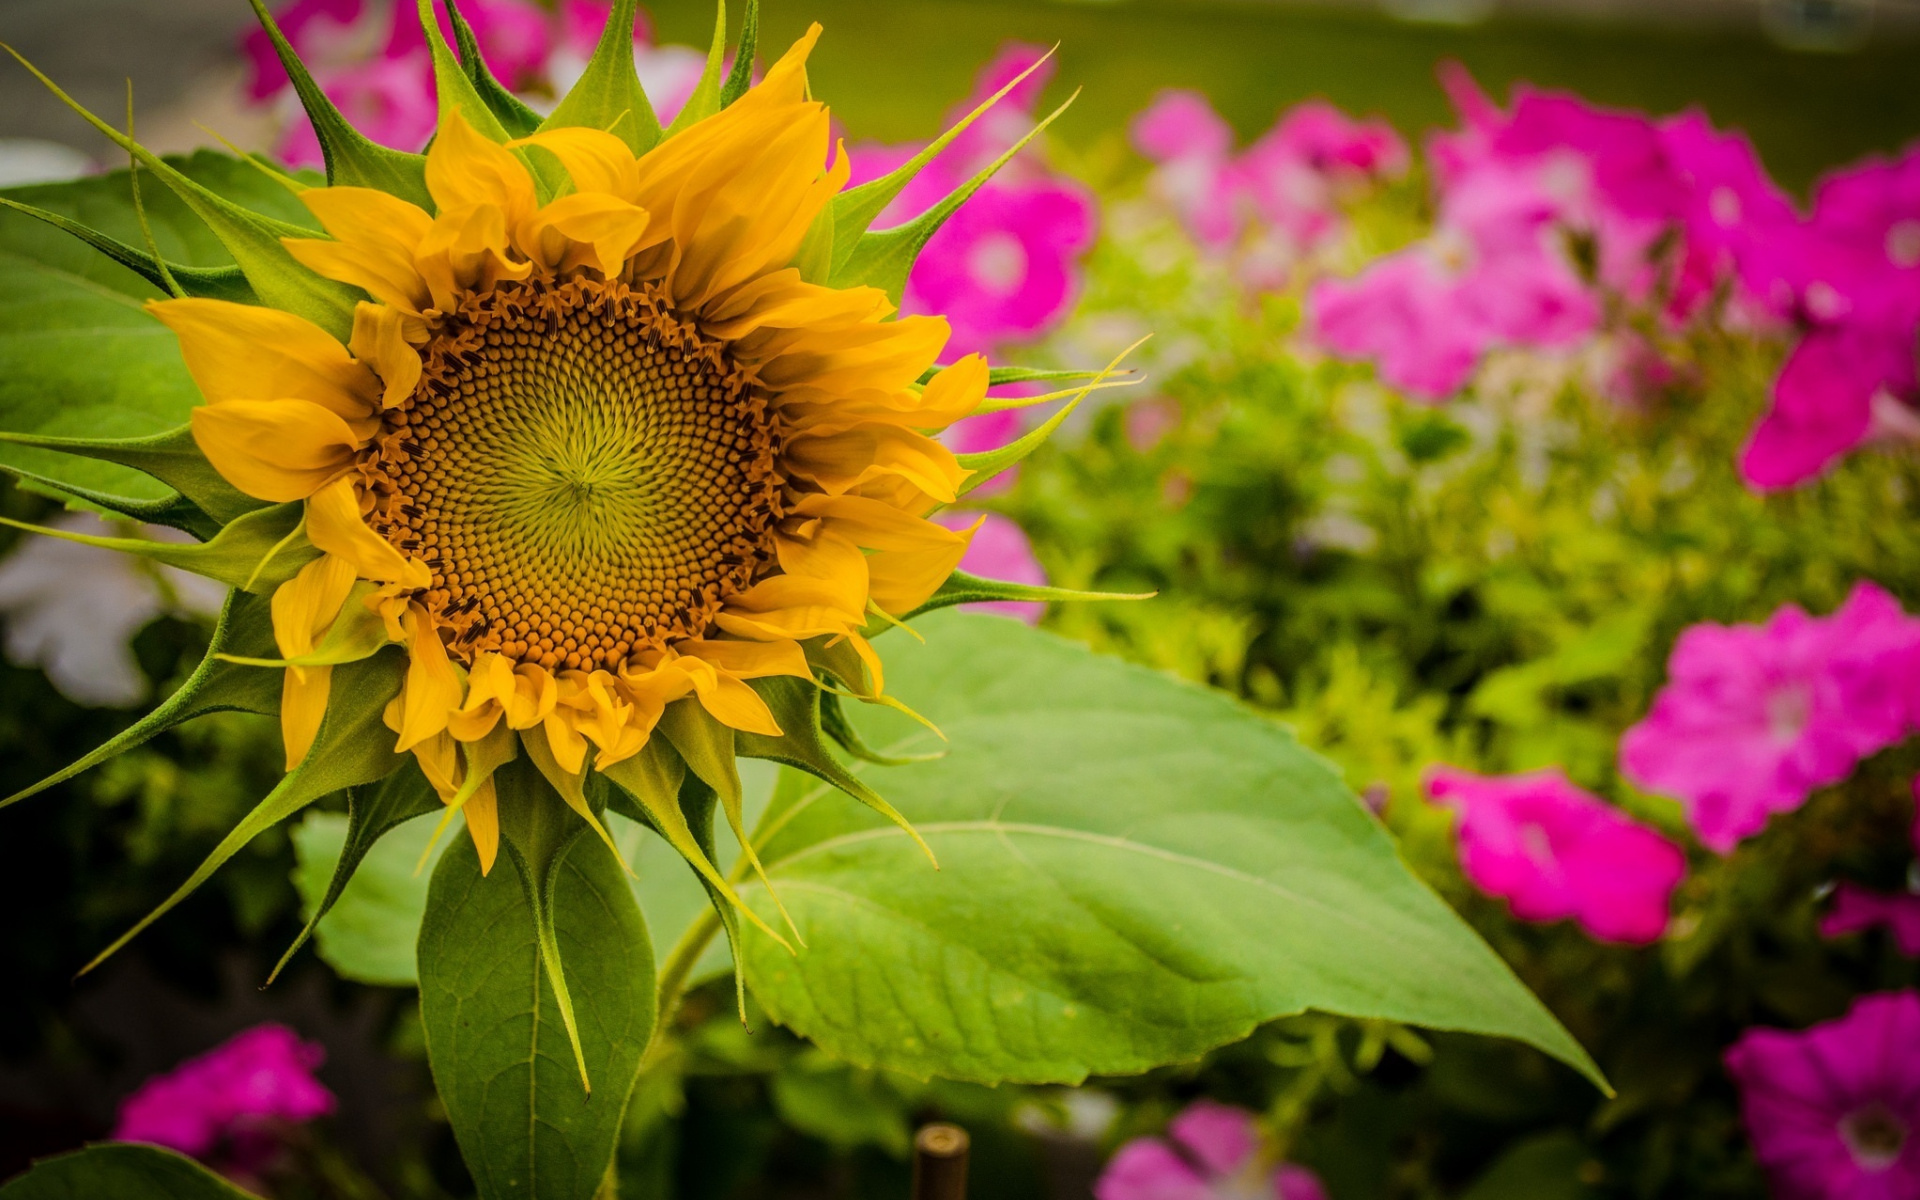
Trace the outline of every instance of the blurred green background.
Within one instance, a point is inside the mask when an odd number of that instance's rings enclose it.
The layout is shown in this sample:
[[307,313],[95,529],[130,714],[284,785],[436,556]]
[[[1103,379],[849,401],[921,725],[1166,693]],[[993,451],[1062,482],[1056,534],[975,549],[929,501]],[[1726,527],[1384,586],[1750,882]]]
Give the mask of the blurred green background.
[[[1631,0],[1537,0],[1466,25],[1414,24],[1358,4],[1326,7],[1230,0],[772,0],[765,8],[770,40],[785,43],[817,19],[829,30],[813,60],[819,92],[831,98],[851,137],[887,140],[929,136],[983,61],[1007,38],[1062,45],[1055,99],[1086,89],[1059,127],[1067,142],[1086,152],[1120,139],[1126,120],[1161,86],[1200,87],[1245,136],[1263,130],[1284,106],[1320,94],[1355,112],[1384,114],[1410,134],[1449,119],[1432,67],[1441,58],[1456,57],[1499,94],[1516,78],[1576,90],[1596,101],[1666,113],[1700,103],[1721,123],[1747,128],[1780,181],[1801,190],[1826,166],[1900,147],[1920,129],[1920,7],[1907,0],[1879,0],[1872,31],[1853,49],[1826,53],[1790,49],[1762,29],[1769,12],[1848,13],[1861,0],[1755,0],[1688,0],[1622,9]],[[244,0],[0,0],[0,34],[98,111],[121,112],[129,76],[147,119],[239,72],[230,47],[252,18]],[[0,137],[54,138],[97,153],[102,144],[21,71],[0,69]],[[704,46],[713,25],[707,0],[657,0],[650,8],[661,40]],[[212,141],[183,121],[177,138]]]

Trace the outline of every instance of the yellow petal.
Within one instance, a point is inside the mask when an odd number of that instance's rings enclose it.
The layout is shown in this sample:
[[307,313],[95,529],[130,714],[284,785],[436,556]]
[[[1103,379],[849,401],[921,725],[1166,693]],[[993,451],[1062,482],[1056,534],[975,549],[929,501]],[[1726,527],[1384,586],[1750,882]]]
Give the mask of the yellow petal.
[[508,231],[515,230],[536,208],[536,196],[530,173],[514,152],[481,136],[456,109],[443,113],[436,136],[426,155],[425,182],[439,212],[444,213],[476,208],[493,208],[504,214]]
[[943,445],[921,434],[898,426],[876,422],[863,424],[825,437],[804,432],[792,438],[784,449],[789,468],[796,475],[813,480],[829,494],[840,495],[888,478],[899,479],[938,503],[952,503],[957,497],[957,489],[968,473]]
[[311,653],[316,642],[336,620],[355,581],[355,574],[350,563],[331,555],[323,555],[301,567],[297,574],[276,589],[271,600],[271,614],[275,640],[283,658],[290,659]]
[[381,406],[388,409],[396,407],[413,394],[422,373],[421,357],[407,337],[409,317],[390,307],[363,302],[357,305],[350,347],[355,357],[373,370],[383,384]]
[[483,876],[489,874],[496,860],[499,842],[499,828],[497,812],[497,795],[494,782],[490,776],[466,803],[463,809],[469,834],[475,846]]
[[741,679],[750,679],[774,676],[812,677],[811,668],[799,643],[791,640],[766,642],[695,639],[677,643],[675,648],[684,655],[704,660],[718,669]]
[[303,671],[287,670],[283,677],[283,690],[280,713],[285,751],[286,770],[292,771],[310,752],[323,719],[330,691],[332,666],[309,667]]
[[718,721],[734,729],[770,737],[781,737],[782,732],[770,709],[756,692],[744,682],[723,671],[711,669],[691,673],[694,690],[703,708]]
[[465,292],[487,289],[503,281],[526,278],[532,271],[531,263],[515,259],[511,252],[509,215],[498,207],[485,205],[442,211],[416,249],[415,263],[430,292],[432,307],[451,311]]
[[231,400],[192,408],[189,417],[194,440],[213,467],[234,486],[253,497],[278,502],[304,499],[353,465],[355,453],[372,433],[371,422],[359,431],[330,410],[304,400]]
[[638,160],[624,142],[610,132],[584,127],[565,127],[542,131],[512,142],[508,146],[533,145],[555,156],[569,175],[577,193],[601,193],[632,202],[637,196],[639,184]]
[[952,574],[967,550],[974,530],[956,532],[879,501],[857,496],[812,496],[803,497],[793,510],[796,516],[819,519],[825,533],[846,539],[873,552],[866,557],[870,597],[884,612],[898,615],[919,606]]
[[343,476],[307,497],[307,537],[322,552],[340,557],[351,563],[358,577],[382,583],[400,583],[410,588],[427,588],[432,580],[425,564],[405,556],[363,520],[359,498],[351,477]]
[[303,318],[271,308],[198,298],[149,302],[147,310],[178,335],[185,364],[208,401],[297,399],[311,402],[347,420],[365,419],[373,413],[380,391],[378,381],[333,336]]
[[525,241],[530,254],[545,267],[558,273],[582,266],[591,267],[607,278],[619,274],[648,226],[648,213],[630,203],[607,194],[573,194],[550,203],[531,219]]
[[463,688],[459,675],[426,611],[416,603],[409,605],[408,616],[402,619],[409,635],[408,649],[409,665],[402,692],[401,726],[396,751],[404,752],[447,729],[451,715],[460,705]]
[[[883,320],[894,308],[883,290],[866,286],[838,289],[803,281],[795,268],[784,268],[741,285],[701,310],[701,325],[713,336],[735,342],[761,329],[836,328]],[[742,361],[759,361],[751,349],[742,347],[735,356]]]
[[914,428],[934,430],[943,429],[954,422],[972,414],[985,398],[990,378],[988,363],[983,355],[971,354],[943,369],[930,380],[924,389],[919,407],[914,414]]
[[871,323],[838,329],[797,329],[770,339],[759,362],[761,380],[771,389],[781,391],[806,387],[834,393],[868,389],[894,393],[914,383],[934,362],[951,334],[944,318],[911,316],[892,321]]
[[283,243],[295,260],[324,277],[358,286],[380,302],[417,314],[430,305],[430,294],[414,263],[415,251],[431,227],[434,219],[417,205],[373,188],[328,187],[303,190],[301,199],[334,240],[284,238]]

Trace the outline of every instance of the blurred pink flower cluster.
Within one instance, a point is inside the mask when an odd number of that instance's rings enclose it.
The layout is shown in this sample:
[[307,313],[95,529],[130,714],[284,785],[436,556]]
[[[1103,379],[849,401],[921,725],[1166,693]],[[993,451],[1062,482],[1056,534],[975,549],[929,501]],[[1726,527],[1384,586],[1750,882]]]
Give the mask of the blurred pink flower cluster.
[[1482,892],[1508,900],[1515,917],[1541,923],[1571,918],[1596,939],[1642,945],[1656,940],[1667,930],[1670,897],[1687,870],[1683,851],[1671,841],[1571,783],[1558,768],[1514,776],[1484,777],[1446,767],[1429,772],[1426,787],[1429,797],[1458,813],[1459,857],[1464,875]]
[[[428,48],[413,4],[408,0],[295,0],[276,9],[276,19],[321,88],[354,126],[376,142],[409,151],[421,149],[434,129],[437,105]],[[472,28],[487,65],[507,86],[534,99],[561,93],[580,75],[604,27],[612,0],[561,0],[552,8],[529,0],[462,0],[458,9]],[[264,31],[254,30],[243,41],[251,67],[249,94],[256,101],[280,100],[289,120],[279,153],[290,165],[318,167],[323,162],[318,140],[291,92],[290,83]],[[687,46],[655,47],[644,15],[636,31],[635,60],[644,86],[662,121],[670,121],[691,93],[704,63],[704,54]],[[443,31],[451,43],[452,30],[445,12],[435,5]]]
[[1258,1131],[1251,1113],[1202,1099],[1190,1105],[1170,1122],[1167,1139],[1142,1138],[1126,1143],[1111,1159],[1093,1189],[1096,1200],[1324,1200],[1328,1195],[1313,1172],[1294,1164],[1272,1164],[1261,1155]]
[[1920,622],[1909,617],[1892,597],[1872,583],[1860,583],[1837,612],[1818,619],[1791,605],[1779,609],[1764,625],[1695,624],[1680,635],[1668,662],[1668,680],[1644,719],[1626,732],[1620,744],[1620,769],[1634,784],[1680,799],[1701,842],[1722,854],[1763,828],[1771,815],[1800,807],[1813,790],[1844,780],[1860,760],[1905,738],[1920,725]]
[[1156,165],[1150,186],[1179,216],[1195,240],[1215,251],[1234,251],[1243,278],[1251,287],[1284,287],[1297,264],[1338,239],[1345,229],[1342,206],[1380,180],[1405,175],[1409,155],[1404,140],[1384,121],[1356,121],[1325,101],[1312,101],[1293,108],[1243,151],[1236,152],[1234,131],[1199,92],[1176,89],[1162,92],[1132,124],[1133,145]]
[[1761,250],[1795,225],[1791,202],[1771,182],[1745,137],[1715,130],[1698,111],[1663,120],[1600,108],[1572,95],[1517,86],[1510,110],[1502,110],[1455,64],[1441,72],[1462,128],[1431,136],[1426,149],[1438,203],[1432,235],[1374,263],[1355,278],[1321,280],[1309,297],[1313,328],[1320,342],[1338,353],[1377,361],[1382,378],[1421,399],[1441,400],[1464,386],[1486,353],[1506,346],[1572,350],[1600,332],[1610,301],[1651,309],[1668,321],[1684,320],[1729,285],[1746,316],[1764,315],[1767,291],[1753,286]]
[[283,1148],[286,1128],[332,1113],[336,1099],[313,1075],[324,1059],[324,1050],[281,1024],[263,1024],[246,1030],[209,1051],[143,1083],[122,1105],[112,1138],[161,1145],[215,1165],[230,1175],[252,1176],[271,1164]]
[[1725,1054],[1726,1067],[1740,1089],[1743,1114],[1757,1157],[1770,1176],[1776,1200],[1884,1200],[1920,1196],[1920,1054],[1920,993],[1906,991],[1862,996],[1843,1017],[1797,1032],[1751,1028]]
[[[1328,350],[1376,362],[1381,378],[1417,398],[1440,401],[1462,388],[1489,352],[1507,347],[1569,352],[1610,336],[1633,366],[1608,380],[1610,392],[1627,401],[1673,377],[1647,338],[1648,328],[1673,329],[1704,313],[1738,327],[1783,332],[1796,343],[1772,388],[1772,405],[1740,458],[1744,477],[1760,490],[1796,485],[1820,474],[1851,449],[1876,438],[1920,439],[1920,376],[1916,375],[1915,340],[1920,331],[1920,150],[1839,170],[1820,183],[1805,217],[1771,179],[1745,136],[1717,129],[1697,110],[1662,119],[1598,107],[1572,95],[1517,85],[1510,109],[1498,108],[1457,65],[1441,71],[1462,127],[1431,136],[1426,147],[1438,214],[1430,235],[1347,278],[1322,278],[1308,296],[1312,334]],[[1136,142],[1161,166],[1158,181],[1205,245],[1232,237],[1239,189],[1226,165],[1227,132],[1201,101],[1189,95],[1160,100],[1135,127]],[[1300,120],[1326,121],[1324,106],[1310,103],[1275,131]]]

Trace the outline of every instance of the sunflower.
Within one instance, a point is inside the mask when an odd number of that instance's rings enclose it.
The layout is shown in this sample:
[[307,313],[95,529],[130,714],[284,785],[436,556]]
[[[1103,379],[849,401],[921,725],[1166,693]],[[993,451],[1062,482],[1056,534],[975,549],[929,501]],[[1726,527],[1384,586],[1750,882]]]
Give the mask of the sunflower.
[[[286,178],[319,230],[282,225],[223,201],[91,115],[140,165],[173,187],[232,250],[237,268],[193,271],[42,212],[166,290],[147,310],[172,332],[202,398],[186,429],[134,442],[38,439],[36,444],[140,467],[179,491],[161,517],[206,539],[198,545],[90,539],[202,572],[235,587],[206,664],[158,713],[35,791],[187,717],[221,707],[278,713],[289,776],[139,932],[260,830],[322,796],[350,787],[358,847],[432,803],[463,822],[485,872],[506,843],[533,888],[554,840],[514,839],[508,812],[569,810],[612,846],[600,815],[609,805],[652,826],[696,867],[733,933],[738,914],[761,924],[711,862],[711,821],[716,799],[747,850],[735,756],[753,754],[811,771],[912,829],[824,746],[870,757],[839,712],[843,697],[894,706],[872,638],[928,608],[973,599],[1079,597],[958,574],[970,538],[927,517],[1030,450],[1066,413],[1004,450],[959,459],[932,436],[962,417],[1006,404],[986,396],[994,382],[1073,377],[1100,387],[1106,374],[993,370],[976,354],[942,365],[947,322],[895,312],[913,254],[986,173],[913,224],[874,232],[866,225],[965,122],[892,176],[849,191],[847,158],[805,76],[817,24],[749,87],[754,12],[732,71],[723,73],[724,24],[695,97],[663,131],[633,76],[624,0],[578,88],[542,121],[488,77],[455,10],[464,65],[442,39],[428,0],[420,4],[442,100],[437,132],[424,156],[401,154],[360,139],[324,98],[255,0],[327,150],[326,186]],[[334,896],[358,861],[346,854]],[[278,671],[277,696],[257,681]]]

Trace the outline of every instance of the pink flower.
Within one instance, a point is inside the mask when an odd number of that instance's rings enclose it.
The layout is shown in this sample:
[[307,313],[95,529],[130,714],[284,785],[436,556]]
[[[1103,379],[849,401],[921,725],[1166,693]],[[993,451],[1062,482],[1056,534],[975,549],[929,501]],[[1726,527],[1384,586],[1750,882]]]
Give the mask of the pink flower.
[[1244,152],[1238,163],[1239,182],[1259,218],[1302,253],[1325,243],[1344,226],[1340,212],[1340,200],[1379,179],[1403,175],[1409,162],[1406,144],[1385,121],[1355,121],[1326,101],[1314,100],[1296,106]]
[[[1097,204],[1084,187],[1053,174],[1023,154],[961,205],[923,249],[906,284],[902,312],[944,314],[952,328],[948,356],[991,351],[1006,343],[1031,340],[1048,330],[1069,312],[1078,291],[1078,261],[1095,240]],[[931,207],[1014,144],[1032,127],[1038,95],[1050,73],[1050,64],[1038,70],[930,162],[877,219],[880,227],[902,223]],[[972,96],[957,109],[953,119],[967,113],[1033,63],[1043,50],[1015,43],[1006,48],[979,76]],[[850,153],[853,185],[877,178],[908,160],[919,146],[862,146]]]
[[1244,279],[1257,287],[1282,287],[1295,262],[1330,241],[1345,228],[1340,204],[1374,181],[1403,173],[1408,163],[1405,143],[1389,125],[1379,121],[1357,122],[1326,102],[1315,100],[1294,107],[1242,154],[1234,155],[1232,131],[1200,93],[1182,90],[1164,91],[1132,124],[1135,148],[1158,165],[1149,185],[1176,213],[1196,239],[1212,249],[1224,249],[1246,235],[1249,243]]
[[1763,243],[1749,254],[1752,271],[1790,302],[1809,329],[1774,383],[1773,405],[1742,455],[1741,469],[1748,482],[1761,490],[1793,486],[1823,472],[1848,451],[1879,436],[1920,437],[1920,379],[1915,366],[1915,337],[1920,331],[1920,152],[1918,148],[1895,162],[1872,161],[1828,177],[1818,188],[1810,221],[1796,235]]
[[1150,185],[1201,244],[1218,250],[1234,241],[1240,224],[1237,200],[1238,176],[1233,164],[1234,134],[1201,93],[1185,90],[1166,90],[1134,120],[1131,129],[1134,146],[1157,166]]
[[1251,1113],[1202,1099],[1190,1105],[1169,1125],[1169,1139],[1141,1138],[1127,1143],[1113,1156],[1094,1188],[1095,1200],[1326,1200],[1326,1192],[1317,1177],[1305,1168],[1289,1164],[1268,1168],[1259,1155],[1259,1139]]
[[1720,279],[1732,274],[1744,285],[1746,299],[1768,312],[1777,312],[1779,298],[1764,259],[1771,247],[1794,237],[1798,219],[1788,196],[1770,179],[1745,135],[1716,131],[1703,113],[1693,109],[1661,123],[1660,132],[1665,150],[1686,190],[1678,212],[1686,246],[1673,302],[1678,312],[1687,312],[1710,295]]
[[1831,939],[1884,926],[1889,930],[1901,954],[1910,957],[1920,957],[1920,896],[1912,893],[1882,893],[1870,890],[1848,881],[1842,881],[1835,892],[1833,906],[1822,919],[1819,926],[1820,936]]
[[1863,996],[1844,1017],[1798,1032],[1750,1028],[1725,1054],[1726,1067],[1742,1093],[1742,1108],[1757,1159],[1771,1176],[1777,1200],[1901,1200],[1920,1194],[1920,1076],[1920,995],[1908,991]]
[[[959,564],[959,569],[973,575],[1008,582],[1044,587],[1048,581],[1045,571],[1034,556],[1029,540],[1019,525],[1004,515],[948,511],[933,519],[950,529],[963,530],[979,523],[968,549]],[[1045,611],[1045,603],[1020,601],[992,601],[961,606],[970,611],[987,612],[1014,617],[1031,625],[1039,622]]]
[[[366,0],[296,0],[277,9],[275,18],[287,39],[300,54],[303,61],[331,59],[334,46],[352,40],[366,10]],[[242,49],[249,62],[248,96],[256,101],[275,95],[291,82],[273,48],[271,40],[263,29],[254,28],[243,36]]]
[[1669,679],[1646,717],[1622,736],[1620,768],[1637,785],[1678,797],[1702,842],[1723,854],[1763,827],[1771,814],[1797,808],[1814,789],[1845,779],[1859,760],[1904,737],[1914,721],[1907,690],[1920,630],[1884,591],[1862,582],[1832,616],[1817,620],[1792,604],[1779,609],[1764,626],[1700,624],[1683,631],[1668,662]]
[[1848,322],[1813,328],[1793,349],[1773,385],[1772,407],[1755,429],[1740,457],[1741,476],[1752,486],[1765,491],[1791,487],[1818,476],[1854,448],[1880,434],[1912,437],[1920,424],[1909,401],[1916,389],[1914,350],[1909,341],[1872,325]]
[[[420,150],[432,135],[437,119],[437,101],[429,59],[424,49],[407,57],[379,57],[324,73],[316,82],[354,127],[378,143],[409,152]],[[291,166],[319,168],[325,161],[317,135],[304,115],[289,123],[278,150],[282,160]]]
[[1558,768],[1515,776],[1487,777],[1439,767],[1429,774],[1426,793],[1459,813],[1459,852],[1463,873],[1482,892],[1508,900],[1515,917],[1543,923],[1571,918],[1596,939],[1642,945],[1659,939],[1668,924],[1670,895],[1685,875],[1685,857],[1678,846],[1569,782]]
[[1309,315],[1316,340],[1339,354],[1376,360],[1381,378],[1416,397],[1439,401],[1464,385],[1485,353],[1504,346],[1566,347],[1584,339],[1598,323],[1597,302],[1560,251],[1553,208],[1529,172],[1489,166],[1460,179],[1444,198],[1439,227],[1427,241],[1380,259],[1356,278],[1320,280],[1309,293]]
[[333,1112],[335,1097],[312,1076],[325,1057],[320,1045],[301,1041],[293,1031],[278,1024],[263,1024],[246,1030],[204,1054],[145,1082],[122,1104],[113,1139],[159,1144],[203,1160],[212,1157],[245,1170],[257,1169],[278,1150],[275,1125],[302,1123]]
[[[509,89],[522,90],[540,81],[555,40],[552,15],[533,0],[457,0],[460,13],[471,28],[487,66]],[[428,49],[414,4],[400,0],[392,5],[392,18],[383,57],[405,59]],[[441,2],[433,6],[444,37],[453,45],[453,28]]]

